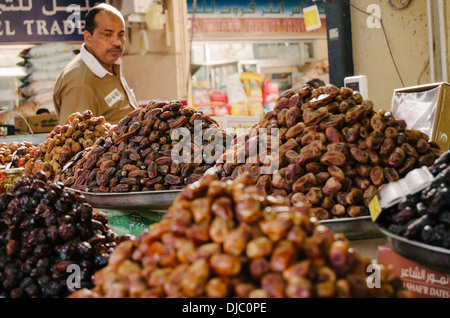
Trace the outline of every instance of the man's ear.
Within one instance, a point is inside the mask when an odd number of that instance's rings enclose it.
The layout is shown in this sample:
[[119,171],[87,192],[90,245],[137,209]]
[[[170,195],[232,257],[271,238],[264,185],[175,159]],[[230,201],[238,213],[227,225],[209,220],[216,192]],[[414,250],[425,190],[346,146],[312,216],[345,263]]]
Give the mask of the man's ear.
[[89,31],[85,31],[84,34],[84,40],[86,43],[90,43],[92,36],[92,35]]

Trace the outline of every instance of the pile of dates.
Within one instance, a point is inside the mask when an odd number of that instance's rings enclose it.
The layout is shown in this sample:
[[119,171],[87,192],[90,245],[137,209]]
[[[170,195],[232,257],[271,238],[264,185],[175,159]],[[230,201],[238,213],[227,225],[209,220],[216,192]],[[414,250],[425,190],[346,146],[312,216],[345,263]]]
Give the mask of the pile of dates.
[[411,297],[411,293],[403,288],[401,281],[393,275],[391,267],[380,265],[380,288],[369,288],[367,284],[367,266],[373,264],[370,260],[349,247],[349,243],[342,234],[335,234],[331,230],[299,212],[282,197],[261,195],[255,185],[255,180],[249,174],[245,174],[230,182],[219,181],[216,175],[207,174],[199,181],[184,188],[160,223],[152,225],[150,232],[144,232],[134,239],[119,244],[109,258],[108,265],[94,275],[95,288],[79,290],[69,297],[76,298],[101,297],[158,297],[207,297],[211,298],[234,297],[250,298],[376,297]]
[[32,153],[34,157],[25,164],[25,170],[29,173],[33,174],[41,170],[46,173],[49,180],[56,181],[60,180],[60,175],[65,164],[69,162],[72,158],[85,149],[92,147],[99,137],[105,136],[111,127],[105,120],[104,116],[94,117],[92,111],[86,110],[83,114],[75,113],[68,117],[69,124],[56,126],[49,134],[44,142]]
[[23,141],[25,142],[13,142],[9,144],[4,143],[4,142],[0,144],[0,169],[4,169],[10,164],[10,168],[20,168],[24,166],[32,157],[32,153],[38,148],[31,143]]
[[[259,123],[235,140],[234,144],[217,164],[217,174],[224,180],[233,179],[247,171],[258,178],[257,186],[262,193],[289,197],[292,205],[303,206],[306,213],[321,220],[335,218],[364,216],[369,213],[368,206],[371,200],[384,184],[398,180],[417,167],[430,166],[441,154],[440,146],[430,141],[427,135],[417,130],[408,130],[405,121],[395,119],[391,113],[385,111],[375,112],[373,103],[369,100],[364,100],[360,94],[348,88],[338,88],[332,85],[314,89],[306,84],[299,91],[287,90],[280,95],[273,111],[268,112]],[[278,170],[270,174],[261,174],[262,168],[268,168],[275,163]],[[275,150],[273,136],[277,138],[279,147]],[[269,149],[262,152],[253,151],[259,145],[260,149]],[[268,164],[264,159],[268,155],[271,160]]]
[[450,152],[446,152],[430,167],[430,171],[435,177],[432,183],[425,189],[417,193],[409,195],[406,200],[393,207],[386,210],[381,214],[379,222],[391,232],[409,239],[431,245],[450,249],[450,194],[449,190],[450,182]]
[[[165,101],[159,102],[151,101],[145,108],[137,109],[121,120],[106,136],[99,139],[90,151],[77,161],[75,165],[62,174],[62,180],[65,185],[77,190],[98,193],[114,192],[115,193],[144,191],[177,190],[200,179],[208,169],[214,166],[215,161],[205,155],[205,150],[216,137],[218,143],[215,148],[219,156],[224,152],[226,143],[232,140],[231,135],[219,128],[218,123],[209,116],[190,107],[185,107],[178,101]],[[209,152],[215,154],[215,150]]]
[[9,193],[0,194],[0,297],[15,298],[29,298],[66,297],[77,288],[93,286],[92,275],[98,270],[107,265],[108,257],[122,238],[117,236],[108,226],[105,214],[95,212],[89,204],[85,203],[83,198],[66,190],[61,182],[49,182],[45,173],[41,171],[32,176],[25,176],[14,184]]

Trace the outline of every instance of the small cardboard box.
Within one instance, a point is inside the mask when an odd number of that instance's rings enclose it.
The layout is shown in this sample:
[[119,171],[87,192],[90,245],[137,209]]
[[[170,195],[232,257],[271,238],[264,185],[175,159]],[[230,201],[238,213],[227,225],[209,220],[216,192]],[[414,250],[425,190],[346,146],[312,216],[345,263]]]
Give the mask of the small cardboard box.
[[58,125],[58,121],[56,115],[54,114],[44,114],[40,115],[28,116],[28,122],[30,125],[34,133],[45,133],[50,132]]
[[[39,115],[28,116],[27,119],[28,123],[34,133],[47,133],[52,131],[58,124],[57,118],[55,114],[43,114]],[[29,128],[22,117],[15,117],[15,129],[20,130],[20,132],[26,132],[30,133]]]
[[436,271],[422,265],[406,258],[400,255],[387,246],[378,246],[378,263],[387,265],[391,264],[393,267],[394,275],[401,279],[405,288],[415,293],[419,298],[450,298],[450,274]]
[[440,146],[443,151],[449,150],[450,142],[450,84],[446,82],[436,83],[399,89],[395,90],[391,106],[391,111],[396,119],[405,119],[408,129],[416,129],[428,134],[430,140],[435,142]]
[[15,130],[17,130],[24,133],[29,133],[29,131],[28,127],[26,123],[26,118],[24,118],[16,116],[14,119],[15,126]]

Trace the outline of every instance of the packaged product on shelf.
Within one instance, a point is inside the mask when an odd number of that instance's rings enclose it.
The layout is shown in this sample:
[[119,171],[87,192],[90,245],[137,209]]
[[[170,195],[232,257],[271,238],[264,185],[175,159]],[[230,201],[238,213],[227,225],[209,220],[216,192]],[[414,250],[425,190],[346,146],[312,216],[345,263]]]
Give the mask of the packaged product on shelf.
[[249,115],[248,103],[248,99],[242,82],[241,82],[239,74],[233,74],[228,76],[225,80],[226,93],[228,97],[228,101],[231,106],[230,115]]
[[231,109],[231,105],[222,103],[213,103],[212,101],[211,106],[213,110],[213,115],[216,116],[225,116],[230,115]]
[[209,96],[211,104],[211,107],[213,111],[213,115],[218,116],[223,116],[230,115],[231,106],[228,103],[228,98],[226,94],[218,90],[214,89],[210,89],[209,92]]
[[211,102],[207,88],[203,86],[197,86],[193,87],[193,94],[194,106],[196,110],[200,110],[204,113],[209,115],[213,115],[213,110],[211,106]]
[[[364,100],[360,94],[348,88],[338,88],[332,84],[314,90],[310,85],[305,85],[299,91],[290,89],[282,93],[277,100],[274,110],[267,113],[257,125],[235,140],[234,146],[227,150],[216,169],[217,173],[225,180],[232,179],[247,171],[258,177],[258,187],[265,193],[288,197],[293,205],[304,208],[306,213],[321,220],[333,218],[369,216],[368,206],[375,195],[384,184],[398,180],[415,168],[432,165],[442,152],[437,144],[429,140],[429,136],[418,130],[408,129],[404,120],[397,119],[388,111],[375,112],[373,102],[369,100]],[[267,130],[275,129],[278,133],[278,149],[272,149],[276,144],[273,139],[268,137]],[[268,152],[247,151],[253,145]],[[261,174],[262,169],[269,170],[272,174]],[[242,158],[233,156],[233,152],[243,154]]]
[[19,56],[25,59],[19,65],[26,67],[28,75],[21,79],[22,84],[20,88],[23,95],[30,101],[38,105],[38,108],[47,109],[50,113],[54,112],[53,100],[52,95],[54,86],[57,78],[65,66],[70,62],[74,55],[72,51],[72,45],[67,43],[48,43],[36,45],[27,50],[24,50]]
[[22,88],[22,93],[26,96],[32,96],[41,92],[44,92],[53,91],[55,83],[55,80],[48,80],[46,81],[38,81],[31,83],[27,86]]
[[240,77],[241,81],[243,82],[244,88],[248,98],[248,102],[249,115],[254,116],[259,116],[263,115],[263,97],[262,88],[263,78],[259,74],[252,72],[243,72]]
[[[404,288],[397,277],[392,274],[392,267],[377,264],[350,247],[344,235],[335,233],[299,212],[285,198],[262,195],[250,174],[243,174],[232,182],[220,182],[215,175],[207,175],[194,184],[185,187],[161,221],[151,226],[151,230],[118,245],[109,258],[107,266],[94,274],[95,287],[81,289],[72,294],[70,298],[104,297],[108,298],[149,297],[163,298],[199,297],[220,298],[303,298],[326,297],[411,297],[415,295]],[[371,266],[378,269],[379,288],[370,288],[367,270]]]
[[236,116],[244,115],[247,116],[249,115],[248,104],[247,102],[238,102],[231,104],[231,107],[230,114]]
[[48,43],[34,46],[24,52],[22,52],[21,56],[31,58],[41,58],[46,57],[55,56],[72,51],[72,47],[71,44],[59,42],[54,43]]
[[279,86],[277,82],[272,80],[267,80],[263,82],[262,91],[263,89],[263,105],[264,113],[266,113],[273,110],[274,108],[279,95]]
[[113,127],[106,136],[100,138],[86,154],[69,169],[60,176],[65,185],[79,191],[98,193],[120,193],[146,191],[177,190],[200,179],[208,169],[214,166],[216,158],[224,152],[227,144],[231,142],[232,136],[220,128],[217,122],[208,115],[189,107],[182,106],[181,101],[169,101],[161,102],[151,101],[147,107],[135,110],[121,120],[118,125]]

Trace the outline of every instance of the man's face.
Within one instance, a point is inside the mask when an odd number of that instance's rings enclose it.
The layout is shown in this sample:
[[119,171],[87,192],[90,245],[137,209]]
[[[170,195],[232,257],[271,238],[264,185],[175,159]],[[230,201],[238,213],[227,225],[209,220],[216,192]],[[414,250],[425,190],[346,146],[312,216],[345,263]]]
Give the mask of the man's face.
[[85,30],[85,41],[87,50],[96,57],[99,62],[109,71],[112,71],[112,66],[123,54],[126,41],[125,34],[125,26],[122,19],[113,13],[107,12],[100,12],[95,17],[95,21],[97,26],[92,34]]

